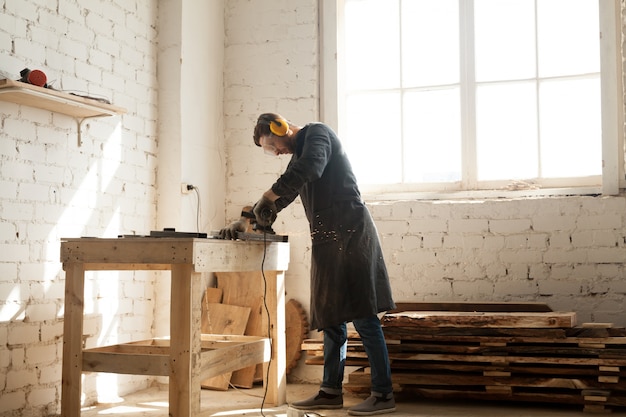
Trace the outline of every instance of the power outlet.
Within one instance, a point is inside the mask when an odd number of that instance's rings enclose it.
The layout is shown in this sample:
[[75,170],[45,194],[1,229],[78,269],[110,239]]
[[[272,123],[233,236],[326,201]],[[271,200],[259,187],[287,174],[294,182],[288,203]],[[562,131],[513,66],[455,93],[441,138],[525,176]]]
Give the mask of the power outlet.
[[194,186],[190,184],[186,183],[181,183],[181,192],[182,194],[186,194],[191,193],[194,188]]

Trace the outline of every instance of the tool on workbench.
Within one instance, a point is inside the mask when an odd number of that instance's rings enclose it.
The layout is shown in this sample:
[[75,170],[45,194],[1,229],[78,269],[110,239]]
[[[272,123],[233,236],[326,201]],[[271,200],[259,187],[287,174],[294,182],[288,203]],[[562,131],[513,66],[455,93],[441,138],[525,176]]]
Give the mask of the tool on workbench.
[[239,240],[261,241],[276,242],[288,242],[288,235],[279,235],[274,233],[270,234],[266,232],[265,234],[261,233],[257,233],[237,232],[235,237]]
[[[275,232],[271,226],[271,223],[264,227],[257,222],[256,217],[253,212],[253,207],[249,206],[245,206],[242,210],[241,215],[241,221],[247,222],[247,228],[246,232],[258,232],[262,233],[275,234]],[[272,212],[269,208],[261,212],[262,217],[267,220],[271,219],[272,215]]]
[[176,228],[164,228],[163,231],[150,231],[150,237],[186,237],[203,238],[207,238],[209,234],[198,232],[179,232],[174,229]]

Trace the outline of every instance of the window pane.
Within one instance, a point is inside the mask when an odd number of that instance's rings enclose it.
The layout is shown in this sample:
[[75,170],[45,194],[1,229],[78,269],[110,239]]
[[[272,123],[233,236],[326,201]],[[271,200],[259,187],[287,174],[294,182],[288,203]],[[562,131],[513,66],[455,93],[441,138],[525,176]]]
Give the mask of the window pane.
[[538,0],[538,34],[539,56],[539,76],[543,77],[590,73],[599,72],[599,33],[598,0]]
[[[343,0],[344,9],[341,14],[338,55],[341,135],[360,182],[373,184],[396,183],[418,184],[452,182],[444,187],[492,187],[494,181],[539,179],[539,185],[589,183],[574,178],[602,175],[602,147],[600,98],[599,9],[599,0]],[[572,183],[553,179],[572,178]]]
[[404,152],[405,182],[453,182],[461,180],[461,139],[460,116],[460,94],[458,88],[406,93],[404,99]]
[[366,89],[396,88],[400,86],[400,68],[399,5],[397,0],[346,0],[345,15],[345,52],[346,88],[350,91]]
[[402,71],[403,87],[407,88],[421,86],[459,83],[459,31],[458,0],[419,1],[405,0],[402,3]]
[[[534,78],[536,73],[535,34],[535,15],[534,2],[527,0],[475,0],[474,16],[475,38],[475,57],[476,81],[510,80]],[[565,17],[561,11],[561,20]]]
[[538,168],[538,151],[536,109],[536,88],[534,82],[479,86],[477,90],[476,107],[476,113],[478,180],[519,179],[537,178]]
[[359,182],[366,184],[400,183],[402,179],[401,146],[400,93],[373,93],[371,94],[356,94],[348,96],[347,103],[345,138],[343,142],[352,164],[355,173]]
[[600,175],[602,171],[601,162],[601,124],[600,81],[598,77],[593,79],[553,81],[546,81],[541,84],[540,93],[541,158],[542,176],[548,178]]

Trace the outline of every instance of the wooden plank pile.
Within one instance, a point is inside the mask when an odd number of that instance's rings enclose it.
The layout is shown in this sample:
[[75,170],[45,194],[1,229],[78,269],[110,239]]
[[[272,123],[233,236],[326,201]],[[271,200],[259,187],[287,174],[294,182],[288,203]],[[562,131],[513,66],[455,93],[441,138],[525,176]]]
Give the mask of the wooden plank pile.
[[[545,304],[449,303],[406,303],[384,316],[382,322],[390,356],[394,389],[398,394],[439,399],[473,399],[503,401],[521,401],[580,405],[588,412],[605,412],[626,406],[626,329],[613,327],[610,323],[593,323],[576,326],[576,314],[571,312],[552,312]],[[370,376],[367,358],[357,334],[349,334],[347,365],[362,367],[349,375],[345,389],[357,393],[368,393],[370,389]],[[307,364],[323,364],[323,341],[308,339],[302,345],[307,354]]]

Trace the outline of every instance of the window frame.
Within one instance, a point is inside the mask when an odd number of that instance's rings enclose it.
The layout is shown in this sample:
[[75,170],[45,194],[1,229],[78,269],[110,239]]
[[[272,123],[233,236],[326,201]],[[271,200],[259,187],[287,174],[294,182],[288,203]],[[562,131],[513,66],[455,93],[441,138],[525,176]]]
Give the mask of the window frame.
[[[423,185],[425,184],[361,185],[361,190],[367,200],[428,199],[505,197],[514,198],[528,196],[557,195],[585,195],[592,194],[617,195],[626,185],[624,162],[624,98],[622,78],[622,62],[621,39],[622,35],[621,14],[621,5],[619,0],[598,0],[599,4],[601,69],[602,143],[602,163],[601,186],[586,184],[581,178],[581,186],[560,186],[559,181],[551,181],[549,187],[536,189],[523,185],[490,190],[473,190],[459,191],[446,188],[445,184]],[[342,63],[336,58],[342,49],[342,39],[338,36],[343,20],[343,0],[320,0],[320,119],[331,126],[341,138],[343,114],[343,104],[338,92],[342,90],[341,81],[337,75],[340,71]],[[469,1],[461,0],[462,6],[466,7]]]

